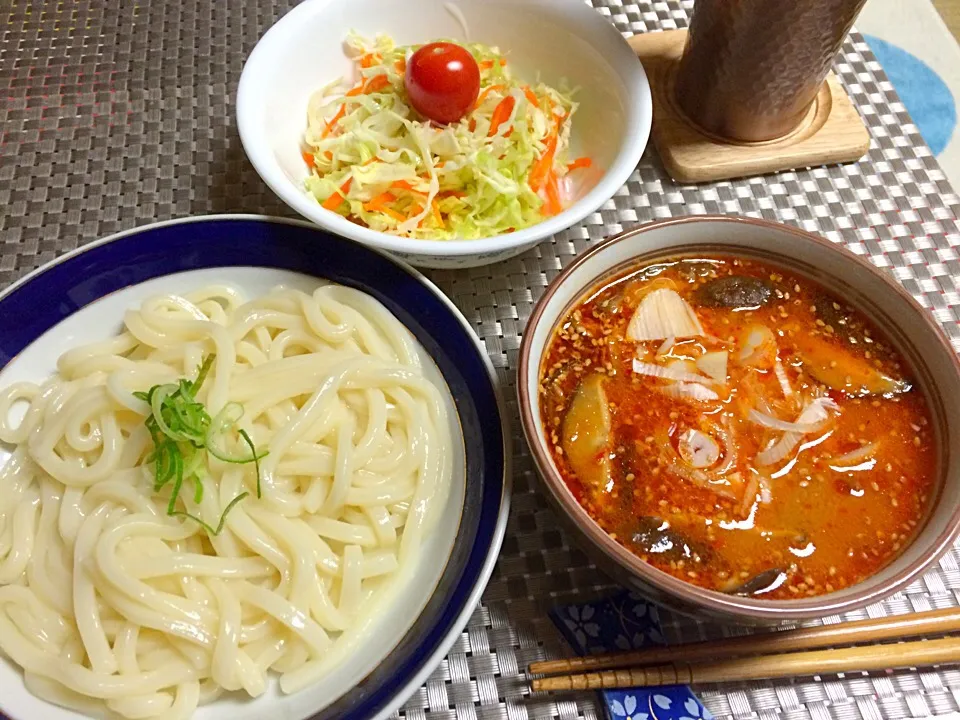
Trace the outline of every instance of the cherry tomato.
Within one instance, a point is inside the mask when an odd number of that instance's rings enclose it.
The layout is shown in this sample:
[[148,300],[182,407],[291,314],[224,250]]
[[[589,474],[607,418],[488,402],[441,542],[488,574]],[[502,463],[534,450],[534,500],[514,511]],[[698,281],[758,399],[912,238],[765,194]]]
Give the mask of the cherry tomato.
[[455,123],[466,114],[478,97],[480,85],[480,73],[476,61],[466,49],[453,43],[439,42],[423,46],[414,53],[407,62],[404,81],[412,105],[420,114],[437,123]]

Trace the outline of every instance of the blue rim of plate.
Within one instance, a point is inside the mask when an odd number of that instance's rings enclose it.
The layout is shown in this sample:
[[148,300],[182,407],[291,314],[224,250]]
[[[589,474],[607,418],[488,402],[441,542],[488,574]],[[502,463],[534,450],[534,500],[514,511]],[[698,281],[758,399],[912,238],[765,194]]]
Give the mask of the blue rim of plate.
[[435,591],[414,624],[379,666],[334,702],[312,716],[310,720],[382,718],[397,709],[423,682],[452,646],[469,619],[492,572],[503,537],[510,497],[509,450],[503,406],[490,360],[465,319],[444,294],[418,272],[383,253],[300,221],[249,215],[219,215],[167,221],[125,231],[77,249],[30,274],[0,294],[0,370],[41,335],[83,307],[123,288],[175,273],[221,267],[266,267],[302,273],[363,290],[384,304],[412,332],[434,360],[451,390],[462,423],[467,467],[464,512],[452,552]]

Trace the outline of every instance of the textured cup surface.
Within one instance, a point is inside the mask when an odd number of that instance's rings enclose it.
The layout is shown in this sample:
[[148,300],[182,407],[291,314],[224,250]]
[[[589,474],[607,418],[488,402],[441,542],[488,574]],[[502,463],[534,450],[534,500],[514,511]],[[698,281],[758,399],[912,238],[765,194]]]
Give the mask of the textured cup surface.
[[836,55],[865,0],[696,0],[686,46],[677,72],[676,93],[679,105],[691,120],[714,135],[740,141],[764,141],[784,136],[799,125],[808,111]]

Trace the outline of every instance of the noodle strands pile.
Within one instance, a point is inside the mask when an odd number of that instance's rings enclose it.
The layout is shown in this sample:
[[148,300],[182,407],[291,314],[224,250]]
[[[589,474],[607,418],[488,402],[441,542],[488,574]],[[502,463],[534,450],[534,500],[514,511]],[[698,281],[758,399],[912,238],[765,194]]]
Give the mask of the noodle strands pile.
[[225,691],[260,697],[276,673],[282,692],[294,692],[317,680],[349,653],[359,631],[417,564],[419,547],[432,528],[451,483],[452,441],[444,394],[424,373],[429,360],[400,322],[370,296],[342,286],[323,285],[310,294],[281,287],[248,304],[230,287],[208,287],[187,295],[154,297],[126,313],[123,332],[112,339],[69,351],[59,359],[57,374],[40,384],[18,383],[0,391],[0,439],[12,452],[0,474],[0,650],[23,669],[27,688],[42,699],[86,713],[134,718],[184,718]]

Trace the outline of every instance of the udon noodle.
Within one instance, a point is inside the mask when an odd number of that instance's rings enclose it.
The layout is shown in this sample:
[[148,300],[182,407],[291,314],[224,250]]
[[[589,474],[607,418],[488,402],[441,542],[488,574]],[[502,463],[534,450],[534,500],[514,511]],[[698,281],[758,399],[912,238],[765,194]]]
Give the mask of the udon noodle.
[[[275,671],[283,692],[294,692],[317,680],[347,654],[361,627],[396,589],[397,579],[416,563],[418,549],[449,492],[452,450],[445,398],[424,370],[429,360],[400,322],[370,296],[338,285],[323,285],[311,294],[280,288],[248,303],[231,287],[208,287],[187,295],[154,297],[126,314],[121,335],[64,353],[56,375],[41,384],[18,383],[0,392],[0,439],[13,450],[0,476],[0,650],[23,669],[27,689],[43,699],[84,712],[110,711],[129,718],[184,718],[226,690],[261,696]],[[197,398],[213,416],[228,403],[240,403],[245,411],[238,424],[267,455],[260,461],[261,499],[256,498],[257,472],[252,464],[229,464],[207,454],[201,502],[186,490],[179,495],[180,507],[215,527],[228,502],[245,490],[251,494],[227,513],[222,531],[215,535],[191,518],[167,516],[168,491],[155,492],[149,458],[153,443],[143,422],[151,408],[132,393],[193,376],[211,353],[216,357]]]

